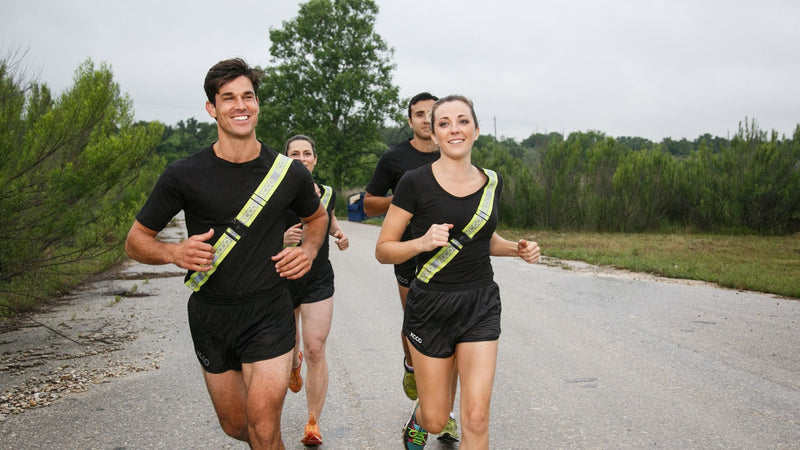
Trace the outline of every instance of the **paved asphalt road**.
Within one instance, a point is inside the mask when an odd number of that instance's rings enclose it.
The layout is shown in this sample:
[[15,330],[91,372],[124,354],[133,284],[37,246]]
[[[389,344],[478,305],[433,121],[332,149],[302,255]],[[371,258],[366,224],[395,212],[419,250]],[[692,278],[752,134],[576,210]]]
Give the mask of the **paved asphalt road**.
[[[580,448],[599,449],[638,448],[800,448],[800,301],[636,275],[600,271],[580,266],[529,265],[516,258],[494,259],[494,268],[503,299],[503,325],[491,415],[491,445],[492,449]],[[175,267],[151,267],[130,263],[118,274],[85,287],[72,298],[36,319],[81,342],[103,333],[102,341],[116,345],[94,355],[85,348],[35,324],[0,336],[0,350],[6,369],[0,372],[0,392],[9,392],[24,382],[64,372],[86,373],[124,362],[138,369],[88,385],[86,391],[66,395],[47,406],[6,415],[0,423],[0,448],[133,449],[143,448],[190,449],[246,448],[223,434],[217,423],[192,350],[184,311],[188,291]],[[373,256],[378,227],[342,221],[352,245],[346,252],[331,249],[336,278],[334,322],[328,345],[330,388],[321,424],[326,449],[401,449],[400,432],[412,406],[401,390],[400,307],[391,267],[378,264]],[[304,448],[299,442],[306,416],[304,396],[288,393],[281,427],[287,449]],[[33,352],[23,350],[27,344],[46,351],[56,361],[25,369],[10,370],[8,361],[22,361]],[[68,357],[70,345],[81,350],[81,357]],[[427,448],[446,448],[433,439]]]

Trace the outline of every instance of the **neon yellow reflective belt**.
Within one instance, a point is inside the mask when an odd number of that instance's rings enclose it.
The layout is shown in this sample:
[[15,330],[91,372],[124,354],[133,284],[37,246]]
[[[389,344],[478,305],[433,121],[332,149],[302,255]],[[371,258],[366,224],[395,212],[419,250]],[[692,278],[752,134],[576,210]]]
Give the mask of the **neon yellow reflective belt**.
[[323,190],[323,194],[321,198],[321,201],[323,206],[326,211],[332,197],[333,190],[330,186],[322,185]]
[[258,215],[274,193],[286,174],[293,160],[283,155],[278,154],[270,169],[254,193],[250,197],[245,205],[225,232],[217,241],[214,246],[215,251],[211,269],[206,272],[196,272],[184,283],[196,292],[208,280],[222,261],[229,253]]
[[[489,180],[484,190],[479,204],[478,209],[470,221],[462,231],[462,235],[453,238],[422,266],[416,277],[422,282],[427,283],[452,260],[464,245],[471,240],[480,229],[484,226],[491,214],[494,202],[494,197],[498,180],[497,175],[494,171],[487,169],[483,169]],[[459,237],[465,242],[460,242]]]

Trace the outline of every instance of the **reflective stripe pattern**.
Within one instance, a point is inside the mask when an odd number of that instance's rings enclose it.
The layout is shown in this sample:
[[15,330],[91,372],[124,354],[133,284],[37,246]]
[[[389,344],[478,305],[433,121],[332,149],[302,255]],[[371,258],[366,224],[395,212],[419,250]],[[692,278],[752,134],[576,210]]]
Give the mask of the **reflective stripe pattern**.
[[225,232],[217,241],[214,246],[215,251],[211,269],[206,272],[196,272],[184,283],[196,292],[208,280],[222,261],[241,238],[244,231],[250,226],[274,193],[287,173],[293,159],[278,154],[270,169],[256,190],[251,196],[236,217],[233,224],[227,228]]
[[421,267],[416,277],[422,282],[427,283],[453,259],[463,246],[471,240],[475,235],[486,223],[491,215],[493,207],[496,188],[498,181],[497,174],[493,171],[489,169],[483,169],[489,180],[484,190],[477,210],[470,221],[464,228],[461,235],[450,239],[447,245],[443,247]]
[[323,194],[321,200],[323,207],[327,210],[329,204],[332,197],[333,191],[333,190],[330,186],[322,185],[321,185],[323,189]]

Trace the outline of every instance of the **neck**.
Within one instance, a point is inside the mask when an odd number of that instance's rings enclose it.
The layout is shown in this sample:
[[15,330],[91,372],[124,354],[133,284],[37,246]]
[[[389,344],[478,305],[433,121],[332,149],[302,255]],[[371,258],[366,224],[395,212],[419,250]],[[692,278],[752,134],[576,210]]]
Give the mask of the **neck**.
[[250,161],[256,158],[260,155],[261,147],[254,134],[241,138],[220,134],[219,139],[213,146],[216,155],[220,158],[233,163],[240,163]]
[[423,139],[416,135],[409,141],[413,147],[419,151],[426,153],[430,153],[436,150],[436,145],[432,139]]
[[471,163],[471,158],[468,156],[461,159],[455,159],[447,158],[443,153],[438,160],[432,163],[432,164],[439,173],[453,179],[466,178],[470,176],[473,171],[473,167]]

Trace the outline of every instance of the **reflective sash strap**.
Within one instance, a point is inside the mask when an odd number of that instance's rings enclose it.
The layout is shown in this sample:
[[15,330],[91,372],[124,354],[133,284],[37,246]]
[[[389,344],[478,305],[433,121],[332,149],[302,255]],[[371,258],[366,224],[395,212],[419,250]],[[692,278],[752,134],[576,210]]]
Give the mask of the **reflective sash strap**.
[[427,283],[452,260],[465,244],[469,242],[475,235],[485,224],[490,216],[493,208],[495,191],[498,181],[497,175],[494,171],[487,169],[483,169],[489,180],[483,191],[481,199],[479,203],[478,209],[470,221],[464,228],[461,235],[455,238],[450,239],[447,245],[443,247],[421,267],[416,277],[422,282]]
[[332,198],[333,190],[330,186],[324,185],[322,185],[323,190],[323,194],[321,198],[321,200],[323,207],[327,210],[329,204]]
[[231,224],[217,241],[214,246],[215,251],[211,269],[206,272],[196,272],[184,283],[196,292],[206,282],[250,226],[274,193],[287,173],[293,159],[278,154],[270,169],[256,190],[251,196]]

